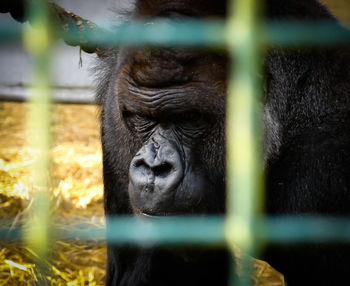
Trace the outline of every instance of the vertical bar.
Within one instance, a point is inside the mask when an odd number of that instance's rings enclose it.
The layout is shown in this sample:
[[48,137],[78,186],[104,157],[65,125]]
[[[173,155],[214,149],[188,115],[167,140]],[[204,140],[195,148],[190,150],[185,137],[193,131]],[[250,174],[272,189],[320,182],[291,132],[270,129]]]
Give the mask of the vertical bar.
[[32,171],[33,185],[33,206],[25,227],[24,238],[29,247],[37,254],[37,259],[36,263],[40,274],[38,278],[40,285],[47,285],[46,278],[47,271],[45,261],[47,260],[50,226],[51,221],[50,212],[49,166],[50,160],[50,110],[51,94],[49,86],[50,76],[50,53],[51,37],[49,21],[47,14],[47,4],[45,0],[32,1],[28,9],[29,14],[32,19],[32,26],[35,28],[27,28],[24,32],[24,43],[31,57],[33,66],[32,75],[32,80],[34,88],[29,101],[29,110],[27,120],[27,144],[35,156],[35,163]]
[[[226,124],[227,136],[227,188],[228,192],[226,229],[225,233],[229,246],[233,252],[237,246],[250,255],[256,255],[257,249],[257,243],[254,233],[253,224],[259,213],[262,205],[262,179],[260,143],[262,138],[260,134],[262,118],[258,114],[258,97],[260,90],[259,73],[260,75],[259,59],[261,44],[258,26],[258,13],[259,9],[257,0],[236,0],[229,3],[229,16],[227,28],[227,40],[233,62],[228,89]],[[248,261],[243,261],[242,270],[242,278],[239,285],[250,285],[251,266]]]

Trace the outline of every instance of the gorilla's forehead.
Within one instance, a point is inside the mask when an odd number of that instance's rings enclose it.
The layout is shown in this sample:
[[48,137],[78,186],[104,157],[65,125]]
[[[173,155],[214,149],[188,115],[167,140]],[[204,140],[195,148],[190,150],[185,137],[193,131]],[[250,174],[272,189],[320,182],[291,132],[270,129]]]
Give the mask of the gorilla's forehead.
[[137,9],[137,15],[141,16],[160,16],[167,15],[168,12],[178,12],[178,13],[190,16],[205,17],[210,16],[221,17],[226,14],[226,0],[219,0],[215,1],[211,0],[138,0],[136,5]]
[[[191,112],[216,113],[222,113],[222,110],[217,110],[217,106],[223,106],[223,102],[226,94],[226,58],[212,53],[198,53],[198,57],[189,57],[190,61],[183,65],[182,60],[186,59],[180,52],[173,59],[163,48],[153,54],[153,50],[149,53],[144,49],[130,53],[124,63],[125,63],[116,79],[114,92],[118,101],[122,108],[135,113],[147,114],[157,117],[155,114],[163,114]],[[164,57],[164,52],[167,57]]]
[[193,104],[196,97],[200,96],[199,92],[192,87],[175,87],[164,89],[150,89],[133,86],[129,84],[122,92],[119,92],[119,101],[122,105],[122,109],[133,113],[149,115],[156,118],[159,117],[163,117],[165,114],[168,115],[198,110],[197,106]]

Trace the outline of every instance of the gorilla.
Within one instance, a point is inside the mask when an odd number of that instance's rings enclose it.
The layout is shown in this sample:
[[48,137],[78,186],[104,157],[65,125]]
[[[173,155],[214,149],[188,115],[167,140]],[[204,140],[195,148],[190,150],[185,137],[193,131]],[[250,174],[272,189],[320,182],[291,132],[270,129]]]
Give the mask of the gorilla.
[[[122,46],[117,49],[109,48],[101,58],[99,74],[98,98],[102,106],[101,118],[102,122],[103,168],[105,191],[105,215],[133,214],[142,217],[151,217],[190,214],[225,214],[225,103],[229,60],[226,52],[202,48],[156,47],[133,47]],[[350,52],[344,49],[332,48],[285,48],[269,46],[264,59],[264,98],[263,102],[265,127],[266,214],[295,214],[301,216],[311,214],[331,215],[348,214],[350,210],[350,98]],[[227,250],[142,248],[117,247],[109,244],[106,285],[134,286],[143,285],[227,285],[230,261]],[[346,263],[350,255],[348,248],[337,245],[302,244],[285,247],[269,244],[263,256],[270,264],[285,275],[288,285],[337,285],[344,281],[347,270]],[[155,17],[176,19],[226,17],[226,0],[138,0],[130,17],[152,22]],[[268,20],[319,20],[336,21],[317,0],[267,0],[265,13]]]
[[[103,169],[105,192],[105,211],[107,215],[133,214],[143,217],[191,214],[223,214],[225,209],[225,96],[228,58],[224,55],[207,50],[180,48],[138,47],[140,48],[119,47],[118,51],[110,50],[103,56],[98,97],[103,107],[101,116],[102,121]],[[229,268],[229,255],[225,250],[138,248],[119,248],[109,245],[106,279],[106,285],[226,285]],[[226,5],[225,1],[215,2],[209,0],[191,1],[157,1],[138,1],[133,12],[135,18],[152,21],[154,17],[163,17],[179,20],[191,17],[221,17],[225,15]]]

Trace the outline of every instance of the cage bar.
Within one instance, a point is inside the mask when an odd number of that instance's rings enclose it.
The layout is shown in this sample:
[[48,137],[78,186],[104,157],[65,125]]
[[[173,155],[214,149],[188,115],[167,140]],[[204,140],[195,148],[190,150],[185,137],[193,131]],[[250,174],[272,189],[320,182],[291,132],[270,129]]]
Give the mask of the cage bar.
[[[261,46],[259,24],[259,10],[258,1],[252,0],[236,0],[230,2],[227,32],[227,41],[230,51],[231,59],[234,63],[231,67],[231,75],[229,80],[226,110],[227,166],[226,170],[227,188],[227,212],[226,235],[229,247],[234,251],[236,246],[253,256],[257,253],[257,242],[253,226],[261,208],[262,202],[262,182],[261,159],[259,142],[261,125],[261,117],[258,113],[258,97],[260,93],[260,83],[259,76],[260,72],[259,59]],[[250,285],[249,275],[251,268],[248,261],[243,261],[244,277],[239,285]],[[236,281],[231,285],[237,285]]]
[[50,80],[51,36],[49,20],[47,14],[47,2],[44,0],[38,0],[31,3],[28,8],[29,15],[32,19],[34,27],[25,29],[23,38],[25,47],[31,56],[32,62],[32,79],[34,88],[29,101],[29,111],[27,117],[27,144],[35,156],[35,163],[32,172],[32,178],[33,204],[25,226],[23,230],[24,239],[29,248],[37,255],[36,263],[40,270],[41,276],[37,278],[40,285],[47,285],[45,277],[47,272],[45,262],[48,256],[50,232],[51,223],[50,204],[49,170],[50,168],[50,113],[51,91],[49,86]]
[[[85,31],[83,37],[90,45],[109,46],[113,46],[122,44],[133,45],[155,45],[160,46],[164,45],[199,46],[226,46],[227,44],[225,33],[226,22],[218,20],[185,20],[181,23],[169,21],[165,22],[160,20],[149,25],[145,22],[139,21],[121,25],[114,27],[112,31],[96,35],[96,33]],[[261,41],[265,44],[285,46],[300,46],[327,45],[331,46],[338,45],[350,45],[350,31],[335,22],[323,21],[308,22],[302,21],[295,22],[289,21],[279,21],[278,23],[274,22],[261,23],[260,29],[263,34]],[[17,42],[21,40],[21,29],[17,26],[10,22],[0,21],[0,43],[5,42]],[[69,41],[74,41],[75,38],[82,37],[81,33],[74,30],[70,30],[61,35]]]

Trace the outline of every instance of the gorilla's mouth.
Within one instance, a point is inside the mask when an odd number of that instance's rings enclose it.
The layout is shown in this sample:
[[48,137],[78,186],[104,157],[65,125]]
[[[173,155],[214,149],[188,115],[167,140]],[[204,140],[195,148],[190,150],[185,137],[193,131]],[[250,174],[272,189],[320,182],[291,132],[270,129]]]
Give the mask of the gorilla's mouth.
[[167,216],[169,215],[164,213],[156,214],[151,214],[142,212],[138,214],[140,215],[139,216],[143,218],[150,219],[157,219],[162,218]]
[[[140,210],[135,213],[139,218],[152,219],[159,219],[168,217],[172,217],[181,215],[181,213],[169,212],[151,212],[143,210]],[[184,214],[183,212],[182,215]]]

